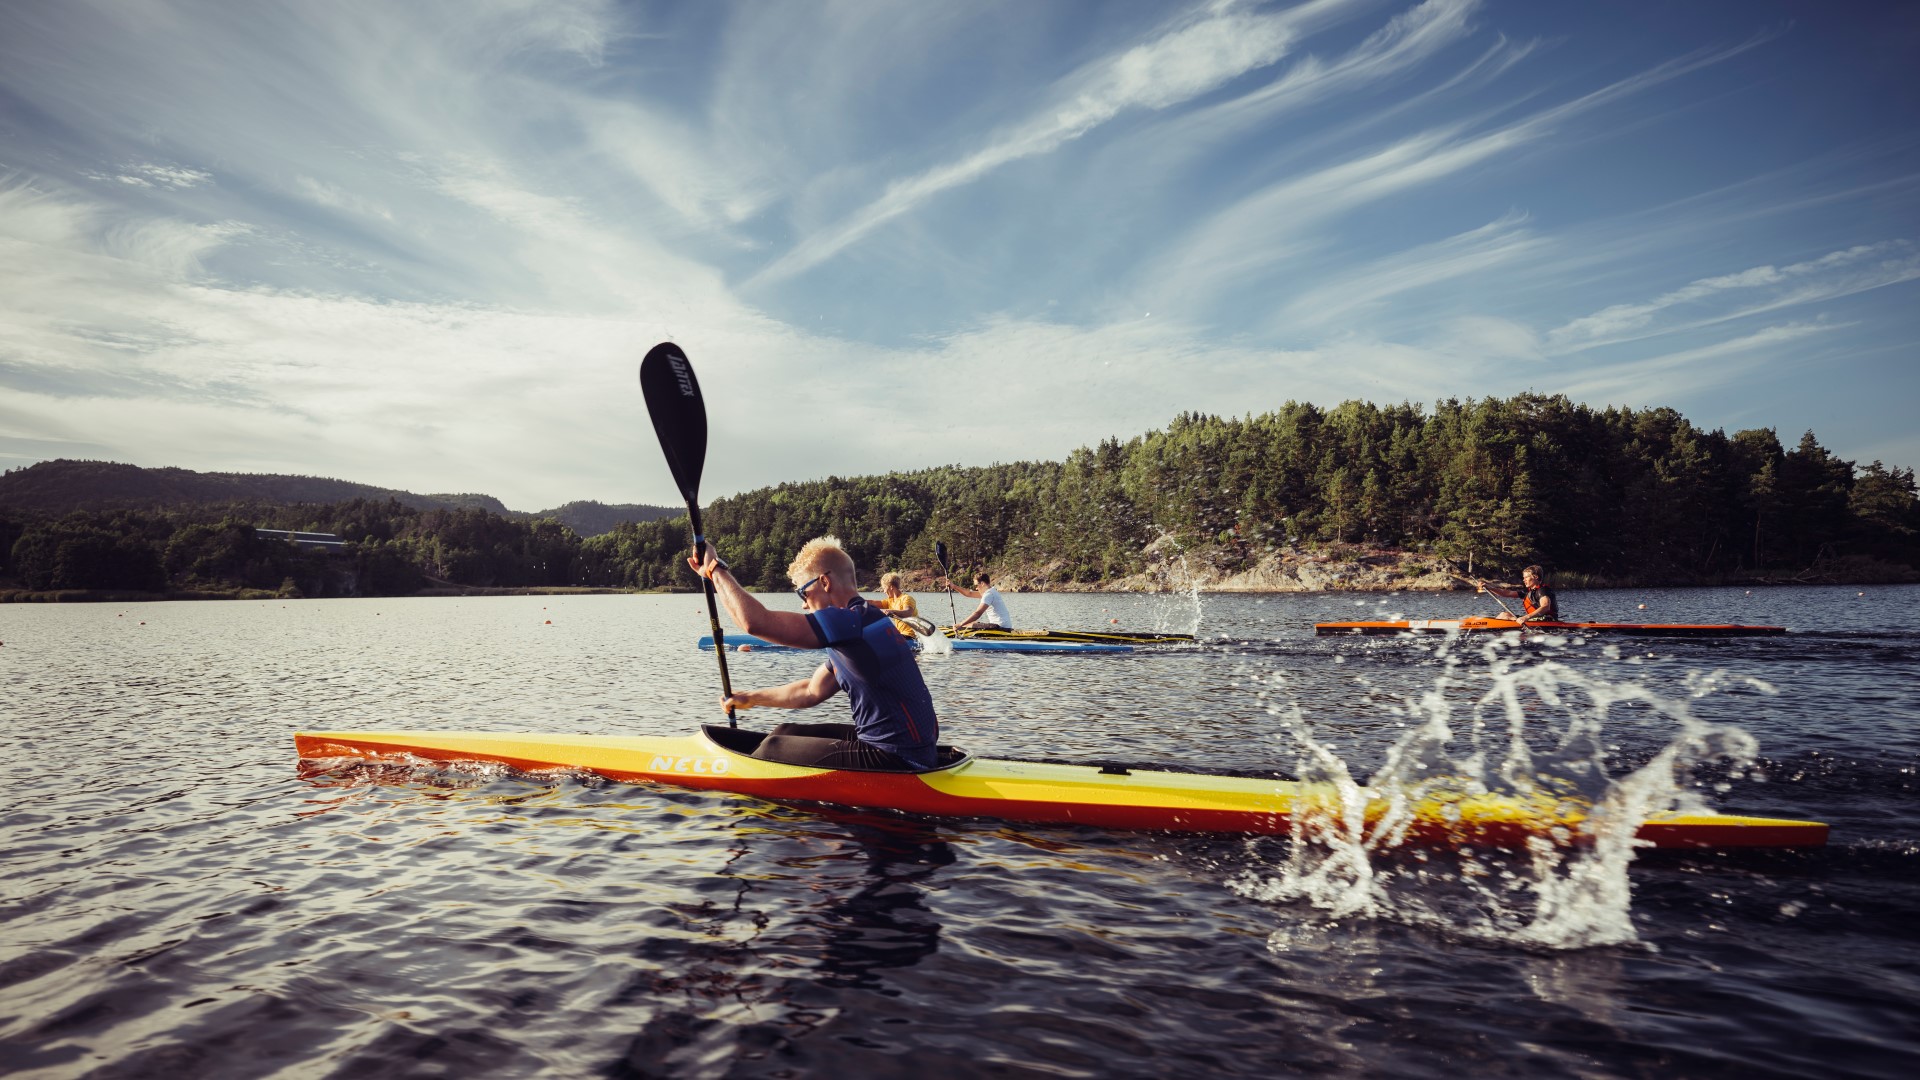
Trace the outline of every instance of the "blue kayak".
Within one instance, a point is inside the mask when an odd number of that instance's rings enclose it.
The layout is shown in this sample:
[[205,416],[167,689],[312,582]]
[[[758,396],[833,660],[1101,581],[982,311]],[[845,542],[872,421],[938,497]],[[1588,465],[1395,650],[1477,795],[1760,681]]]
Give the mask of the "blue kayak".
[[[982,651],[1018,653],[1093,654],[1126,653],[1134,651],[1132,646],[1111,644],[1008,640],[955,639],[951,643],[955,651]],[[755,637],[744,635],[726,635],[725,644],[730,650],[745,647],[755,650],[782,651],[802,651],[771,643]],[[702,635],[697,642],[699,649],[713,649],[712,635]]]

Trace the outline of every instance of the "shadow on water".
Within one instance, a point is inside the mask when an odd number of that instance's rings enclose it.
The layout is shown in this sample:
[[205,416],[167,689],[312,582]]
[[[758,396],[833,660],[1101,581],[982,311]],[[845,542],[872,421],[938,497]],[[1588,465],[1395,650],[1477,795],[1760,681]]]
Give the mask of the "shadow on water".
[[[914,967],[939,951],[941,925],[922,900],[927,881],[957,861],[953,847],[933,827],[880,815],[816,807],[796,816],[774,815],[784,829],[741,830],[722,876],[734,893],[728,910],[710,910],[712,944],[690,950],[682,974],[637,976],[620,996],[636,1004],[681,997],[692,1007],[658,1012],[628,1043],[622,1058],[605,1072],[612,1077],[662,1077],[793,1055],[798,1041],[831,1024],[843,1009],[830,1003],[849,990],[895,996],[881,972]],[[760,901],[752,894],[773,880],[789,886],[804,880],[808,899],[795,901],[786,893]],[[776,868],[765,865],[771,853],[756,851],[756,840],[777,837]],[[789,918],[776,919],[765,906],[770,903],[797,908]],[[724,927],[745,920],[753,930],[730,938]]]
[[956,852],[934,827],[904,819],[829,808],[811,808],[811,815],[839,827],[827,836],[854,846],[821,858],[856,866],[863,880],[851,892],[835,895],[806,920],[822,937],[816,967],[823,985],[874,989],[883,985],[874,973],[882,969],[911,967],[938,950],[940,926],[924,905],[922,886],[941,869],[955,864]]

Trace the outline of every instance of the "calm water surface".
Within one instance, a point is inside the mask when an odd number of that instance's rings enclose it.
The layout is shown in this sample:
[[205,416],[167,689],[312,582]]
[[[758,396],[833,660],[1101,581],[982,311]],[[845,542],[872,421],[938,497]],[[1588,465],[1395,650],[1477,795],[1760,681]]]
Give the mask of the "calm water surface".
[[[1688,794],[1730,811],[1821,819],[1835,828],[1829,850],[1789,855],[1645,855],[1604,881],[1559,895],[1584,935],[1546,917],[1538,868],[1453,855],[1376,854],[1360,863],[1370,895],[1338,894],[1312,844],[901,817],[498,769],[297,763],[294,730],[403,726],[676,735],[718,715],[715,658],[690,647],[706,623],[697,595],[0,606],[0,851],[0,1073],[18,1077],[811,1076],[1912,1076],[1920,1071],[1920,835],[1913,808],[1920,719],[1920,588],[1570,592],[1568,613],[1598,620],[1780,623],[1791,637],[1740,641],[1572,640],[1505,646],[1431,640],[1314,638],[1315,620],[1484,613],[1489,602],[1464,595],[1159,596],[1010,596],[1024,625],[1197,626],[1206,643],[1108,658],[959,654],[922,660],[949,740],[985,756],[1075,758],[1302,771],[1318,746],[1363,778],[1436,713],[1463,739],[1499,740],[1507,691],[1529,740],[1581,727],[1601,731],[1608,773],[1625,777],[1702,724],[1757,739],[1757,768],[1709,761],[1683,772]],[[811,669],[805,654],[731,655],[736,686],[788,681]]]

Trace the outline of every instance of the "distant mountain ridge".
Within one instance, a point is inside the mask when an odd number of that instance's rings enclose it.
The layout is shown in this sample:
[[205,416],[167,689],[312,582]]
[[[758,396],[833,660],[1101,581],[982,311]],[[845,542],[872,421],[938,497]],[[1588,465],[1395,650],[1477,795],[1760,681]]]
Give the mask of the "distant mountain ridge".
[[537,513],[512,511],[494,496],[475,493],[422,494],[327,478],[277,474],[205,473],[173,467],[147,468],[122,463],[63,459],[42,462],[0,475],[0,506],[60,515],[78,510],[101,511],[249,501],[273,504],[330,503],[354,499],[393,500],[416,509],[479,509],[516,521],[554,517],[583,538],[611,531],[618,523],[660,520],[685,512],[681,509],[640,504],[606,504],[579,500]]

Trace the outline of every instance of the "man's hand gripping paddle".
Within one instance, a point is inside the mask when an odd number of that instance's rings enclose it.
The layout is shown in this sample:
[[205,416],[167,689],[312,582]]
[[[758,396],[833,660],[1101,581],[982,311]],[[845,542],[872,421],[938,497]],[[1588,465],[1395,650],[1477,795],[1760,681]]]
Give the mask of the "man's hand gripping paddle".
[[[639,368],[639,381],[656,434],[673,477],[688,508],[695,559],[703,559],[702,546],[709,546],[702,530],[698,493],[707,441],[707,424],[703,398],[689,360],[676,344],[664,341],[649,351]],[[723,636],[718,617],[714,584],[703,574],[702,579],[723,694],[732,697]],[[727,709],[730,726],[738,726],[733,707]]]
[[1511,610],[1498,594],[1485,590],[1486,583],[1484,579],[1477,579],[1460,573],[1454,570],[1448,570],[1451,576],[1474,585],[1495,601],[1496,603],[1509,618],[1517,622],[1525,622],[1522,618]]

